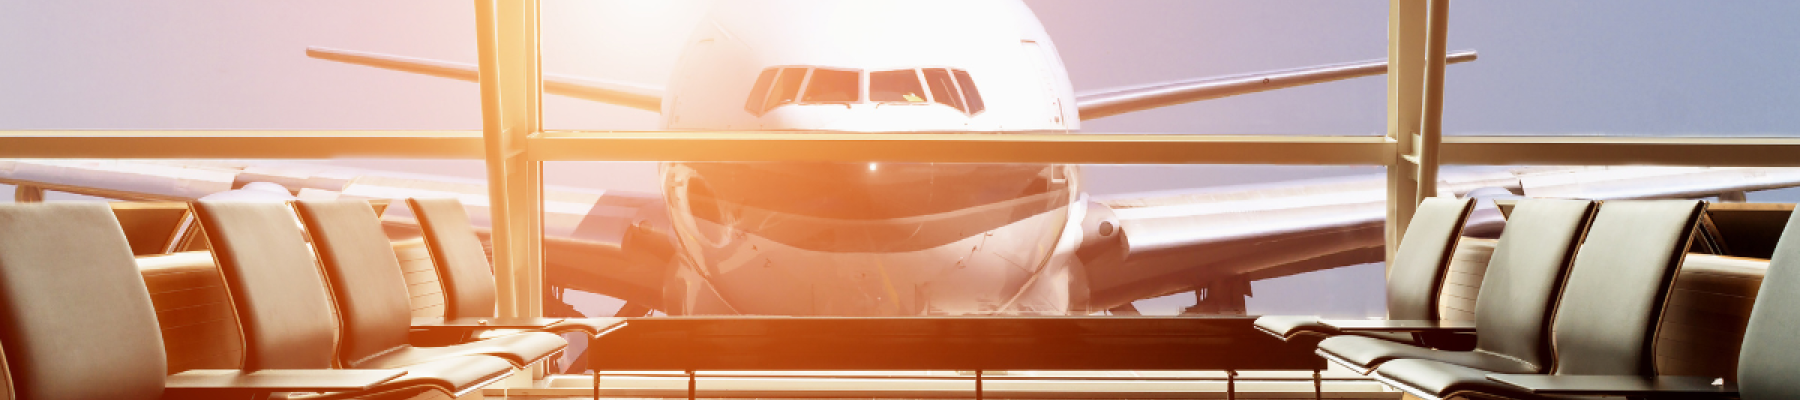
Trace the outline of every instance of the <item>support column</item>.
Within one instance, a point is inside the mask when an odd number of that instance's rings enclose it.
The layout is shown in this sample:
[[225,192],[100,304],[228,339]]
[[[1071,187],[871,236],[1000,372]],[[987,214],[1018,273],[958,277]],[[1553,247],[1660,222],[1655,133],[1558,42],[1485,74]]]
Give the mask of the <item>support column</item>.
[[[542,315],[543,293],[541,250],[542,235],[541,164],[527,153],[526,138],[541,131],[541,75],[539,49],[539,12],[537,0],[475,0],[475,4],[486,167],[488,175],[498,310],[500,317],[537,317]],[[525,377],[541,377],[543,369],[540,365]]]
[[1447,24],[1449,0],[1431,0],[1425,55],[1425,75],[1423,101],[1424,109],[1419,137],[1414,140],[1418,182],[1415,203],[1438,194],[1439,147],[1442,139],[1442,119],[1445,75],[1447,52]]
[[1414,140],[1420,132],[1422,104],[1427,4],[1425,0],[1390,0],[1387,88],[1387,141],[1391,144],[1392,156],[1387,169],[1388,202],[1386,227],[1387,259],[1391,264],[1395,250],[1416,207],[1418,198],[1417,165],[1413,156],[1415,145]]

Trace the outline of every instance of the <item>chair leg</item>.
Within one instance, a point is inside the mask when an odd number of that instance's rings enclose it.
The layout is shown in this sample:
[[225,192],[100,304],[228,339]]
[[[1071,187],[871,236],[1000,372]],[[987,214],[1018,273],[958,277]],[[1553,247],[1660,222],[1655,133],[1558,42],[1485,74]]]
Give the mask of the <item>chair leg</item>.
[[599,370],[592,370],[591,374],[593,394],[593,399],[598,400],[600,399],[600,388],[601,374]]
[[1228,385],[1227,396],[1227,400],[1235,400],[1235,378],[1236,374],[1235,370],[1227,370],[1227,381]]
[[1313,370],[1313,382],[1315,386],[1315,400],[1322,400],[1322,376],[1320,370]]
[[982,370],[976,368],[975,373],[975,400],[984,400],[984,392]]
[[687,370],[688,378],[688,400],[696,400],[696,376],[694,370]]

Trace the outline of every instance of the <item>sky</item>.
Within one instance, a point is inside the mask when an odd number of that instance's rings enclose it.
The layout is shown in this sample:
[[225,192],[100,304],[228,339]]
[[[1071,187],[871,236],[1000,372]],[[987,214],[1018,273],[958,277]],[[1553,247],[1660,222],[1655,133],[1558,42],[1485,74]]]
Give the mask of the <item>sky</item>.
[[[73,0],[0,2],[0,130],[73,129],[480,129],[478,87],[468,83],[308,59],[302,54],[308,45],[471,63],[476,59],[470,3],[425,0],[268,2],[201,0],[158,2]],[[1479,50],[1480,61],[1448,67],[1444,123],[1446,134],[1800,136],[1800,31],[1800,2],[1461,0],[1451,3],[1450,48]],[[1056,43],[1078,92],[1190,78],[1386,57],[1386,4],[1379,0],[1277,0],[1241,1],[1171,0],[1027,0]],[[661,85],[707,3],[702,1],[543,0],[543,55],[545,72]],[[1385,81],[1371,77],[1183,105],[1084,122],[1084,132],[1235,134],[1375,135],[1384,131]],[[1093,194],[1266,182],[1336,175],[1381,173],[1376,167],[1215,166],[1088,167]],[[546,95],[544,124],[551,129],[656,130],[658,117],[653,113]],[[546,178],[553,185],[655,191],[655,166],[647,163],[551,163]],[[481,177],[479,161],[323,160],[350,167]],[[1340,276],[1313,276],[1314,283],[1258,291],[1303,292],[1336,279],[1369,279],[1369,267]],[[1252,306],[1272,310],[1305,306],[1315,298],[1262,296]]]

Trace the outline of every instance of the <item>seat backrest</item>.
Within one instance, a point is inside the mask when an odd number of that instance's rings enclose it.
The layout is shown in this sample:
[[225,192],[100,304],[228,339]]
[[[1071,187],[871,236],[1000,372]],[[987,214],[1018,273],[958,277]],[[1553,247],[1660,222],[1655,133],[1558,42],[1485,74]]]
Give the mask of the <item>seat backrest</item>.
[[1800,357],[1800,212],[1794,212],[1790,217],[1772,256],[1750,315],[1742,343],[1737,371],[1737,383],[1742,399],[1750,400],[1790,398],[1800,392]]
[[166,369],[162,339],[149,294],[136,267],[127,239],[110,209],[103,202],[0,204],[0,341],[13,396],[24,399],[155,399],[161,397]]
[[1425,199],[1417,208],[1395,253],[1394,262],[1390,266],[1386,291],[1389,320],[1438,320],[1437,300],[1448,263],[1460,237],[1461,230],[1473,204],[1473,200],[1435,197]]
[[341,339],[338,351],[339,364],[354,368],[364,359],[407,344],[410,321],[410,299],[397,257],[380,223],[379,218],[368,202],[357,200],[334,200],[330,201],[296,201],[295,208],[305,225],[332,292],[341,324]]
[[1526,362],[1541,370],[1548,367],[1553,356],[1549,340],[1549,328],[1568,268],[1583,237],[1594,209],[1594,202],[1583,200],[1528,199],[1520,201],[1512,212],[1491,257],[1476,300],[1477,350],[1504,355]]
[[494,317],[496,310],[496,291],[492,268],[482,244],[461,203],[453,198],[411,198],[407,201],[418,219],[446,297],[445,318]]
[[10,373],[7,368],[4,355],[4,345],[0,343],[0,400],[13,400],[13,392],[11,382]]
[[215,259],[224,278],[244,337],[245,349],[243,368],[247,370],[276,369],[331,369],[334,346],[334,317],[326,287],[290,206],[284,202],[202,202],[194,203],[196,214],[207,234]]
[[1655,371],[1652,355],[1656,327],[1672,282],[1688,248],[1692,234],[1704,208],[1704,203],[1692,200],[1657,200],[1653,201],[1608,201],[1600,205],[1584,242],[1579,248],[1567,277],[1553,324],[1553,343],[1556,358],[1554,372],[1560,375],[1653,375]]

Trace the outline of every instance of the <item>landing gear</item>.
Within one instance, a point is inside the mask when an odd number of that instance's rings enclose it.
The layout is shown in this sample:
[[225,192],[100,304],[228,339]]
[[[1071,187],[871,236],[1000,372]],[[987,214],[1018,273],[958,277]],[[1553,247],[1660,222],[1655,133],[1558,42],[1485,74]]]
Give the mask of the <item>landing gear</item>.
[[1196,298],[1196,304],[1183,310],[1182,315],[1247,315],[1245,298],[1252,295],[1250,281],[1236,277],[1212,281],[1200,289],[1194,291]]

